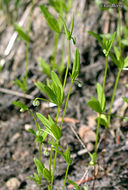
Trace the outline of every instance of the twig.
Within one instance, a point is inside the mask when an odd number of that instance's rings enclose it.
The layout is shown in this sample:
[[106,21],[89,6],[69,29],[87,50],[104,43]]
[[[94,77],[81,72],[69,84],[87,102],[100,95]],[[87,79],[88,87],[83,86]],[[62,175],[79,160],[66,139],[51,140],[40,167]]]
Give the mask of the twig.
[[30,95],[18,92],[11,90],[3,88],[0,88],[0,92],[13,95],[21,97],[28,99],[31,99],[31,101],[34,97]]

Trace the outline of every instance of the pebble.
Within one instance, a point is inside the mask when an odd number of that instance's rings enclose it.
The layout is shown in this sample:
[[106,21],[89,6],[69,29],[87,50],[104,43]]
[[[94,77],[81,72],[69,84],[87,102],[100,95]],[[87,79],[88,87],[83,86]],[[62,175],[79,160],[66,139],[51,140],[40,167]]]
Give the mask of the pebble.
[[81,138],[82,139],[84,143],[95,142],[96,138],[96,134],[92,131],[94,130],[92,130],[87,126],[81,126],[79,129],[78,133]]
[[6,183],[6,187],[7,185],[8,190],[18,190],[18,189],[20,186],[20,182],[17,178],[13,177],[14,178],[10,178]]
[[25,124],[24,128],[25,128],[26,131],[29,131],[27,130],[32,129],[32,126],[30,124]]

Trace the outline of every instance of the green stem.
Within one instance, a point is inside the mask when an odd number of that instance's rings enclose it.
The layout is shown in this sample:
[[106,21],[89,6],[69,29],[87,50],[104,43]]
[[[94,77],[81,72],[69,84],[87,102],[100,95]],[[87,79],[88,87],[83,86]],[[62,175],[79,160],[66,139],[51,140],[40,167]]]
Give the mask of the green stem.
[[31,115],[33,118],[36,125],[36,129],[38,130],[38,125],[35,117],[33,113],[29,110],[28,110]]
[[120,12],[118,8],[118,20],[119,34],[118,38],[119,44],[119,48],[120,54],[121,56],[121,23]]
[[[51,189],[52,189],[54,177],[55,168],[56,164],[57,154],[58,145],[57,144],[56,148],[54,160],[53,167],[52,175],[51,184]],[[60,142],[56,143],[59,144],[59,143]]]
[[[53,151],[53,147],[51,147],[50,157],[49,164],[49,170],[51,174],[51,169],[52,157]],[[57,125],[58,116],[59,118],[60,107],[58,107],[56,118],[55,122]]]
[[[108,55],[106,58],[106,63],[104,75],[103,85],[103,89],[101,97],[101,106],[102,108],[103,101],[103,97],[105,86],[107,74],[108,60]],[[96,136],[95,149],[95,153],[97,153],[97,148],[99,136],[99,129],[101,118],[101,114],[99,114],[97,125],[96,132]]]
[[110,107],[108,113],[109,117],[108,115],[108,126],[109,126],[111,118],[111,111],[114,100],[117,87],[119,80],[121,72],[122,69],[119,69],[118,72],[116,79],[116,82],[115,83],[113,92],[111,100]]
[[52,68],[53,70],[55,67],[56,59],[57,51],[57,47],[58,43],[59,35],[60,34],[56,33],[54,42],[54,46],[53,55]]
[[[34,120],[36,125],[36,129],[38,130],[38,125],[35,117],[33,113],[29,110],[28,110],[31,115],[32,116]],[[41,162],[41,143],[39,143],[39,159]],[[39,190],[41,190],[41,185],[39,185]]]
[[67,166],[65,177],[64,181],[63,188],[62,190],[64,190],[67,178],[69,167],[69,163]]
[[71,81],[71,83],[70,87],[66,101],[64,110],[61,123],[60,128],[61,131],[62,129],[62,127],[65,115],[68,103],[68,102],[72,88],[74,81]]
[[69,47],[68,50],[69,48],[68,53],[68,62],[66,70],[66,72],[64,80],[63,89],[65,86],[65,85],[67,77],[68,71],[70,60],[70,40],[68,41],[69,43],[68,42]]
[[[71,84],[68,94],[66,101],[64,110],[61,123],[60,130],[62,130],[62,127],[64,118],[66,111],[67,106],[69,98],[72,88],[74,82],[72,80]],[[56,148],[54,160],[53,169],[52,176],[51,185],[51,190],[52,188],[54,176],[54,174],[56,163],[57,153],[58,145],[59,147],[59,143],[58,141]]]

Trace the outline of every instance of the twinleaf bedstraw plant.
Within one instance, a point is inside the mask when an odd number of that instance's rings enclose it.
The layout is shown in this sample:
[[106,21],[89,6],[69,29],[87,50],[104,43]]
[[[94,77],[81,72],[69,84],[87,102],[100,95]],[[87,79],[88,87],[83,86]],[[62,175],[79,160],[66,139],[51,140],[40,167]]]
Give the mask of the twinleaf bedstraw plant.
[[[96,136],[95,149],[93,154],[90,154],[91,160],[91,164],[95,167],[97,163],[97,156],[99,135],[99,129],[100,125],[106,126],[105,127],[107,132],[109,128],[111,119],[111,113],[112,107],[114,100],[116,91],[120,76],[121,72],[123,68],[128,66],[128,56],[124,59],[121,54],[121,23],[120,12],[119,8],[117,8],[118,18],[118,31],[110,35],[111,36],[109,40],[105,37],[108,35],[100,35],[95,33],[91,31],[88,32],[97,39],[103,49],[103,52],[106,58],[106,64],[105,68],[103,84],[102,87],[98,82],[97,85],[97,93],[98,99],[97,99],[93,97],[87,103],[90,107],[98,113],[97,121]],[[104,92],[105,88],[105,83],[107,75],[108,57],[110,57],[117,67],[118,69],[117,77],[116,78],[114,87],[110,104],[110,109],[109,107],[108,113],[105,107],[106,103],[106,100]],[[114,46],[114,53],[111,52],[110,50],[111,50],[115,39],[119,39],[118,40],[119,47]],[[118,3],[118,1],[116,0],[110,0],[107,2],[114,3],[116,6]],[[127,99],[125,98],[124,99],[127,103]]]
[[[66,169],[64,181],[62,189],[64,190],[66,184],[69,167],[71,163],[70,152],[68,145],[66,150],[65,152],[63,148],[60,144],[60,139],[62,135],[62,128],[65,115],[69,99],[73,84],[79,73],[80,63],[80,55],[78,49],[76,47],[74,62],[72,70],[72,73],[70,74],[71,82],[67,97],[65,102],[64,107],[62,119],[60,126],[58,126],[57,121],[59,116],[60,110],[64,101],[65,96],[64,95],[64,90],[67,78],[68,70],[70,62],[70,44],[72,39],[73,39],[72,35],[74,24],[74,13],[73,15],[71,28],[69,31],[66,24],[63,18],[62,19],[64,26],[65,35],[66,35],[69,47],[68,54],[68,61],[65,75],[64,80],[63,84],[57,75],[53,70],[51,73],[51,81],[48,79],[45,84],[39,81],[35,82],[36,86],[48,96],[48,100],[40,98],[36,98],[33,103],[33,105],[38,106],[39,104],[39,100],[47,101],[53,103],[58,107],[55,122],[49,114],[47,118],[40,113],[38,111],[36,114],[37,118],[41,121],[45,128],[42,128],[38,123],[36,118],[29,108],[24,104],[18,101],[19,102],[13,102],[14,105],[20,108],[21,111],[29,111],[29,112],[32,116],[35,122],[36,126],[36,131],[31,129],[28,131],[34,135],[39,145],[39,158],[34,158],[34,162],[36,166],[37,170],[37,173],[34,172],[34,176],[28,178],[34,180],[38,185],[39,186],[39,190],[41,190],[42,182],[42,178],[43,176],[46,180],[48,185],[48,190],[52,190],[53,188],[55,171],[57,155],[59,154],[63,157],[67,164],[67,169]],[[48,134],[49,135],[51,136],[51,140],[48,142],[51,147],[49,162],[49,168],[44,167],[46,166],[42,163],[41,153],[41,149],[42,145],[45,148],[44,142]],[[40,6],[41,10],[43,13],[50,28],[54,31],[59,33],[60,29],[58,21],[54,18],[45,6]],[[52,160],[53,162],[53,168],[52,165]],[[53,157],[54,155],[54,159],[53,161]]]
[[[61,79],[64,69],[63,57],[65,42],[65,36],[63,30],[63,23],[62,19],[63,17],[66,23],[67,18],[67,14],[69,11],[72,5],[73,0],[68,0],[66,3],[65,0],[49,0],[49,4],[59,15],[58,22],[60,31],[56,31],[55,35],[54,36],[54,44],[53,53],[51,57],[50,62],[49,64],[44,61],[40,56],[38,60],[44,73],[47,74],[48,77],[50,77],[50,74],[52,70],[57,70],[57,71]],[[59,65],[56,61],[57,51],[59,36],[62,35],[63,35],[62,40],[61,52],[60,59],[60,63]],[[47,13],[46,15],[43,9],[41,9],[43,14],[47,21]],[[53,31],[53,28],[50,24],[49,26]],[[49,11],[49,15],[50,13],[51,17],[53,17],[51,13]]]

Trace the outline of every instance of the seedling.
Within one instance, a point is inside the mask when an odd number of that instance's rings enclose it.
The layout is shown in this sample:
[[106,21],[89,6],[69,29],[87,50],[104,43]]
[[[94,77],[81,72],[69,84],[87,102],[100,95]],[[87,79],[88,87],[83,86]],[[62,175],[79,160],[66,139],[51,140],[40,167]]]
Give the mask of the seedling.
[[[65,188],[66,183],[68,174],[69,167],[72,162],[70,154],[70,150],[68,144],[65,152],[63,148],[60,144],[60,139],[62,136],[62,128],[65,115],[72,87],[79,73],[80,65],[80,56],[78,48],[76,48],[72,73],[70,74],[71,82],[70,88],[67,96],[65,104],[64,103],[64,98],[65,98],[64,91],[65,86],[67,78],[68,70],[70,62],[70,42],[72,39],[72,35],[74,24],[74,14],[73,16],[71,30],[69,31],[67,27],[66,22],[62,19],[64,23],[65,29],[65,34],[66,34],[69,45],[69,47],[68,62],[63,84],[57,75],[53,70],[51,73],[51,80],[47,79],[46,84],[43,83],[39,81],[38,81],[34,84],[42,91],[47,95],[48,99],[36,98],[33,102],[33,106],[38,106],[40,100],[47,101],[53,103],[58,107],[57,111],[56,118],[55,122],[49,114],[47,119],[45,116],[38,112],[36,112],[36,116],[40,121],[43,124],[44,128],[41,127],[43,126],[39,126],[36,118],[29,108],[24,104],[20,102],[12,102],[15,106],[19,107],[21,112],[27,111],[31,114],[35,122],[36,126],[36,131],[32,129],[29,129],[29,132],[33,134],[35,138],[35,141],[38,142],[39,146],[39,159],[35,158],[34,157],[34,162],[36,166],[37,170],[36,174],[34,171],[33,177],[29,177],[29,179],[33,180],[38,184],[39,190],[41,190],[42,180],[42,176],[47,182],[48,186],[48,190],[52,190],[53,186],[55,170],[57,155],[58,154],[60,154],[66,162],[67,166],[65,174],[64,183],[62,189],[64,190]],[[51,147],[49,163],[49,168],[47,169],[41,160],[41,146],[43,146],[45,151],[45,147],[44,142],[47,136],[51,136],[51,140],[48,143]],[[50,28],[54,31],[60,33],[61,31],[58,22],[49,12],[46,7],[42,6],[40,8],[44,15]],[[59,116],[60,108],[64,105],[64,107],[62,119],[60,126],[58,126],[57,121]],[[45,62],[41,59],[40,60],[42,64],[45,69],[44,71],[49,75],[50,75],[50,70],[49,68],[46,72],[47,67]],[[53,166],[53,170],[52,168],[52,164],[53,152],[55,152],[54,157]],[[55,1],[49,1],[53,3]]]
[[[97,153],[98,149],[97,144],[98,146],[99,133],[99,129],[100,125],[101,125],[105,126],[106,130],[105,134],[108,130],[110,125],[111,117],[111,113],[112,107],[115,97],[115,95],[121,72],[124,67],[128,67],[128,57],[124,58],[122,57],[121,53],[122,48],[121,43],[121,24],[120,13],[119,9],[117,9],[118,15],[118,31],[113,33],[114,34],[100,35],[95,33],[91,31],[88,32],[97,39],[102,48],[102,50],[106,58],[106,64],[105,68],[103,84],[102,87],[98,82],[97,85],[97,100],[95,97],[91,97],[91,101],[90,99],[87,103],[92,109],[98,113],[97,122],[96,135],[95,150],[93,154],[90,154],[91,161],[90,164],[94,166],[96,166],[97,162],[97,157],[98,159]],[[118,69],[118,73],[116,79],[114,87],[110,104],[110,108],[109,109],[107,113],[105,105],[106,103],[104,91],[105,87],[105,83],[107,75],[108,57],[110,57]],[[112,3],[116,4],[119,2],[116,0],[108,0],[108,2],[112,4]],[[116,39],[117,39],[119,46],[119,47],[113,45],[115,40]],[[124,101],[128,103],[128,99],[127,98],[123,98]],[[114,53],[111,52],[112,48],[113,46],[114,52]],[[103,140],[106,141],[106,139]],[[94,185],[93,188],[94,190]]]
[[[43,71],[49,78],[50,76],[50,72],[53,70],[57,70],[58,73],[61,79],[62,79],[62,75],[64,70],[64,66],[63,59],[65,37],[63,30],[63,25],[62,18],[65,18],[65,22],[67,19],[66,14],[68,13],[72,5],[73,0],[68,0],[66,4],[64,0],[49,0],[49,5],[59,14],[59,18],[57,19],[50,13],[47,7],[43,5],[41,6],[40,7],[43,14],[51,30],[55,32],[54,45],[53,54],[50,60],[50,65],[47,63],[41,58],[39,58],[39,62]],[[62,44],[61,53],[60,63],[59,66],[56,62],[57,51],[58,41],[60,34],[63,34],[63,40]],[[48,70],[49,72],[46,71],[46,67]]]

